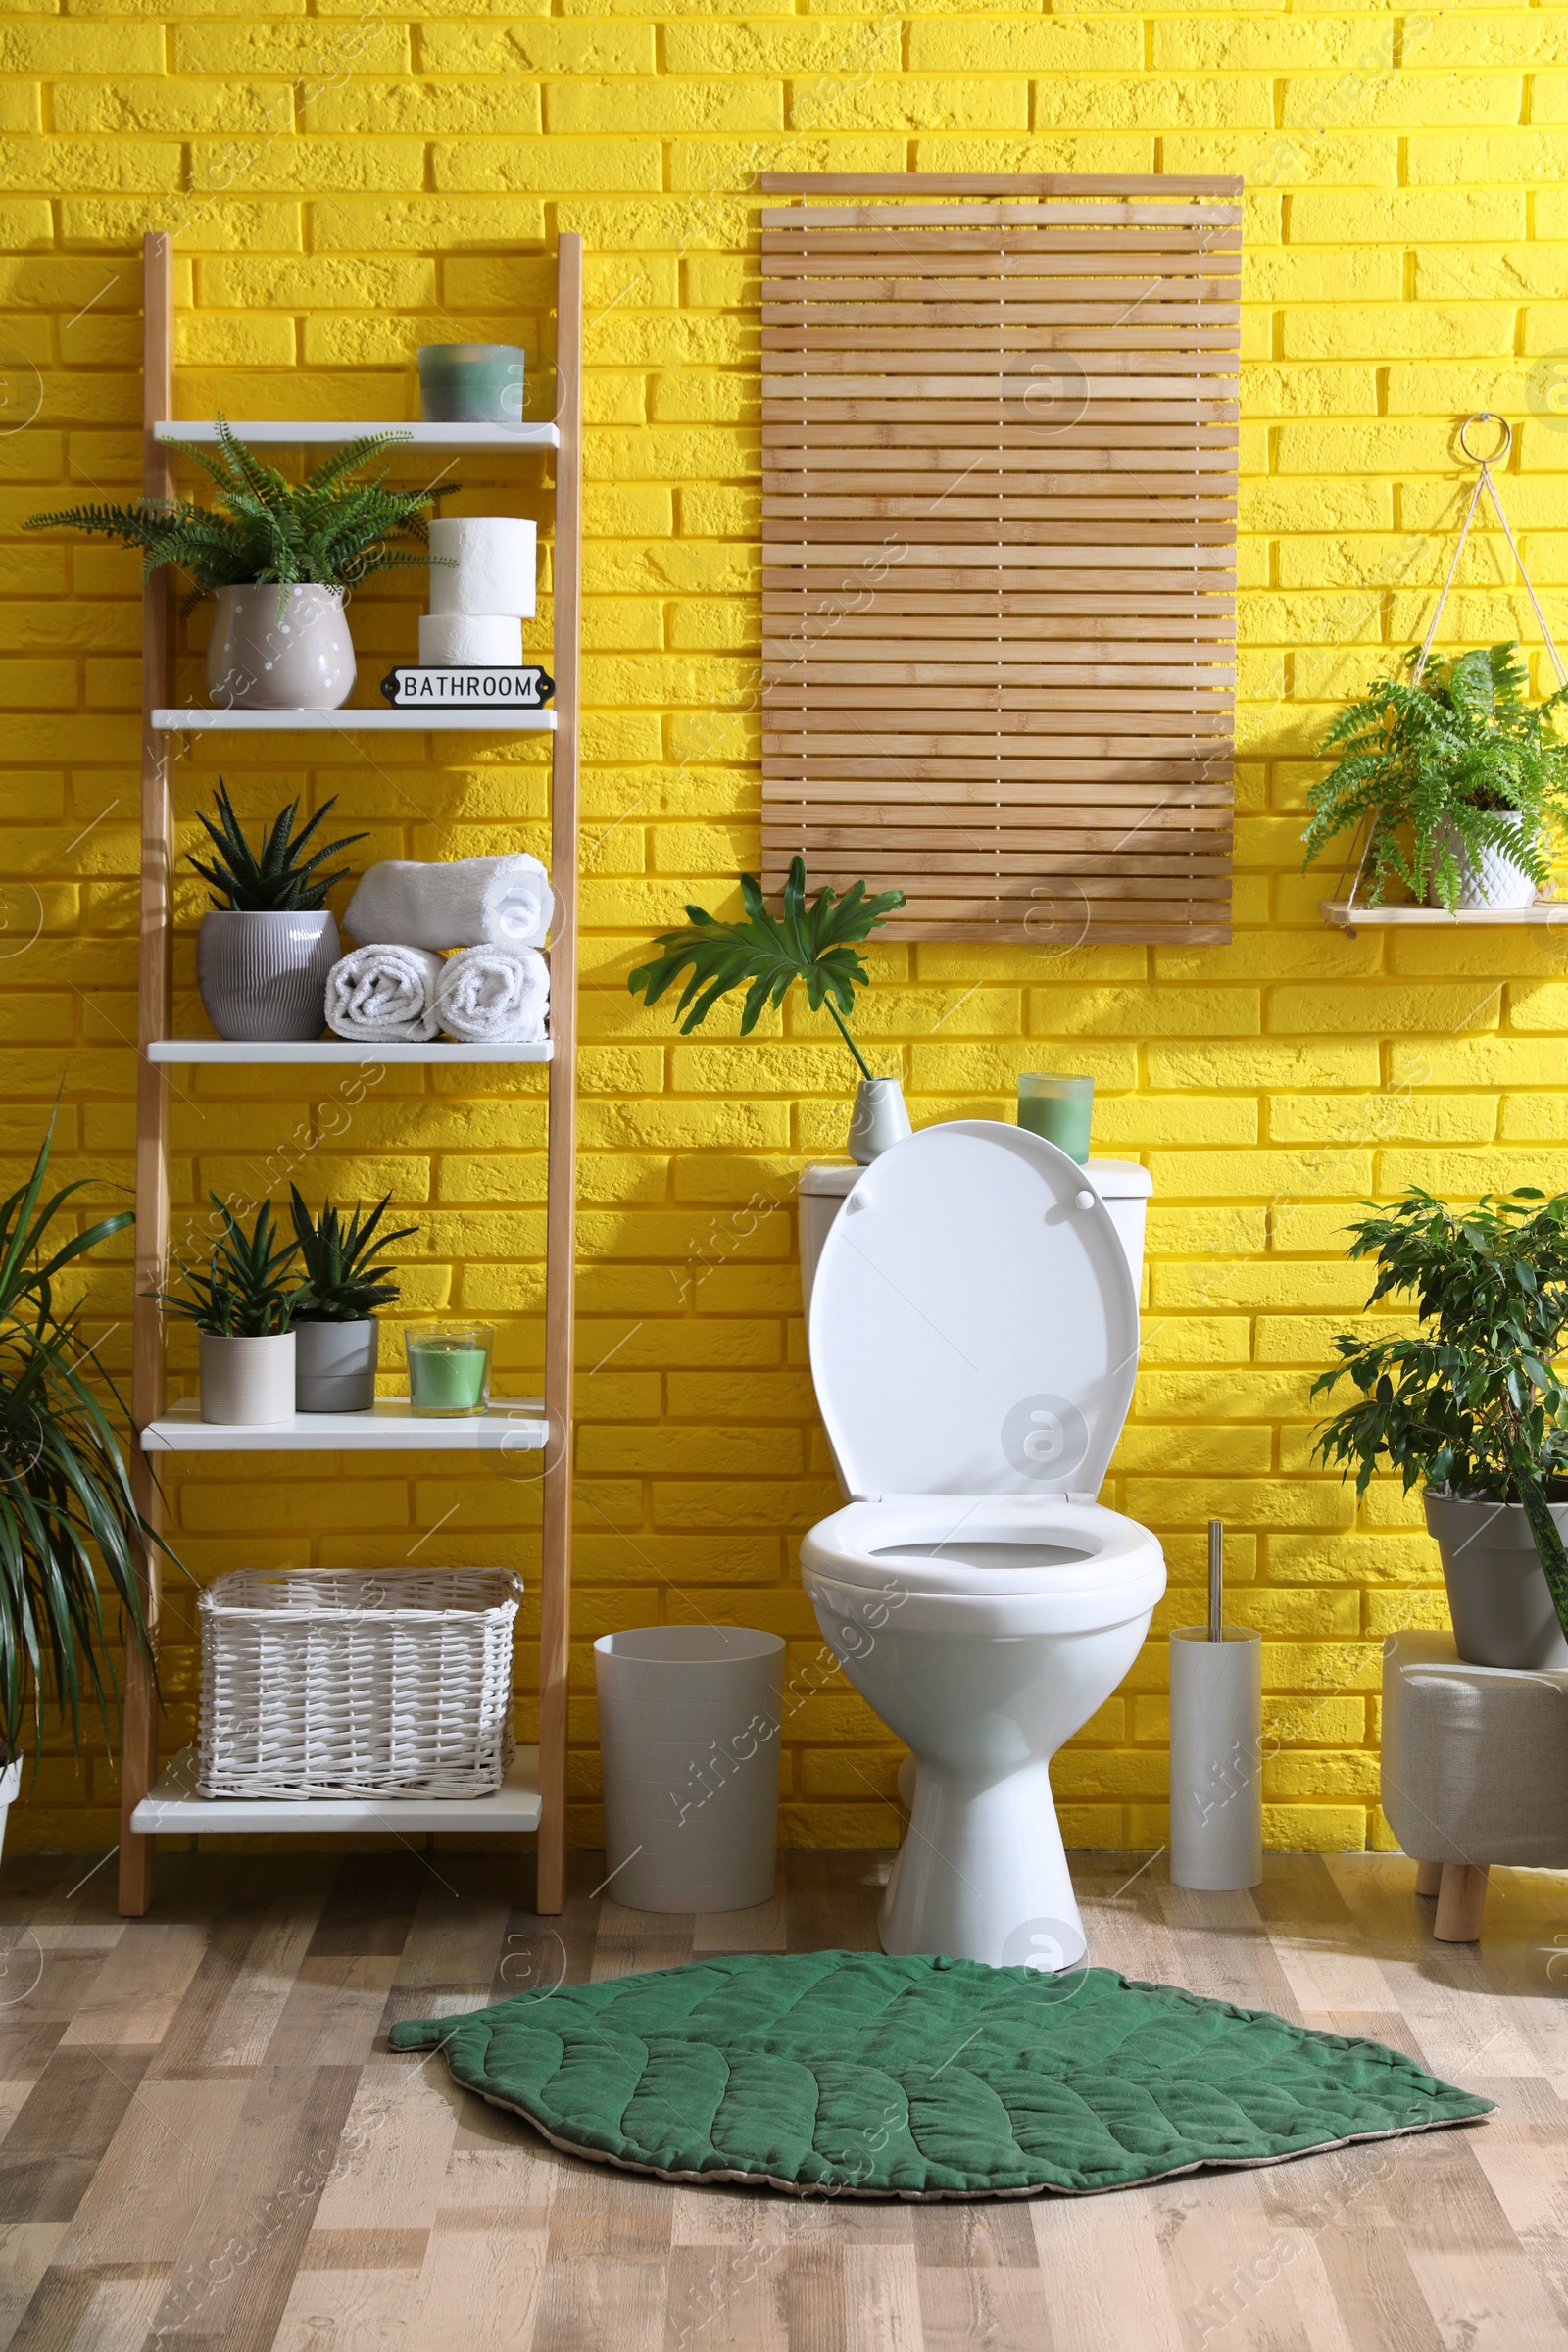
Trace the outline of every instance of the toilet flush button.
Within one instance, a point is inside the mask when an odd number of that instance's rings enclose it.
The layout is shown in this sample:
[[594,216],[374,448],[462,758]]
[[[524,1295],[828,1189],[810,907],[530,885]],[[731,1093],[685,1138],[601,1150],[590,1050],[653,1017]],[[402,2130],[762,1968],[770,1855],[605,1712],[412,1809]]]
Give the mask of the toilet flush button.
[[1075,1206],[1080,1210],[1088,1210],[1095,1205],[1097,1196],[1091,1191],[1086,1188],[1078,1192],[1075,1197]]

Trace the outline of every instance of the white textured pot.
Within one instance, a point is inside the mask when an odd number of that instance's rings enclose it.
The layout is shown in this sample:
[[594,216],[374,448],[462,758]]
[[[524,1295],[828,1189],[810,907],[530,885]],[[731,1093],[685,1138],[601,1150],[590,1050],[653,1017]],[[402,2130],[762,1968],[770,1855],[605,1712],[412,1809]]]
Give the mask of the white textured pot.
[[291,1419],[295,1411],[296,1341],[293,1331],[265,1337],[226,1337],[206,1333],[200,1334],[200,1417],[204,1422],[233,1426],[273,1424]]
[[[1538,886],[1530,874],[1500,848],[1487,848],[1475,861],[1455,833],[1446,836],[1455,855],[1459,871],[1458,907],[1465,910],[1495,909],[1499,910],[1520,909],[1535,904]],[[1436,906],[1444,905],[1435,880],[1428,887],[1428,905]],[[1512,829],[1517,835],[1523,824],[1522,815],[1514,817]]]
[[219,1036],[229,1041],[274,1042],[315,1040],[325,1026],[326,978],[342,954],[339,934],[331,911],[289,912],[214,909],[205,914],[198,937],[197,971],[203,1005]]
[[20,1790],[22,1760],[19,1756],[0,1771],[0,1854],[3,1854],[6,1829],[9,1811]]
[[861,1165],[869,1164],[877,1155],[911,1135],[911,1124],[898,1078],[862,1079],[858,1084],[846,1146],[852,1158]]
[[355,684],[356,662],[341,589],[306,584],[280,589],[275,583],[225,587],[215,592],[216,610],[207,657],[207,682],[210,702],[216,707],[250,710],[270,709],[332,710],[345,704]]
[[295,1324],[295,1403],[297,1411],[315,1413],[369,1411],[373,1407],[378,1349],[379,1325],[374,1316],[345,1321],[301,1320]]
[[[1568,1649],[1522,1505],[1451,1495],[1446,1490],[1426,1488],[1423,1498],[1428,1529],[1439,1544],[1458,1657],[1467,1664],[1518,1670],[1568,1668]],[[1560,1533],[1568,1540],[1568,1504],[1556,1503],[1550,1508]]]

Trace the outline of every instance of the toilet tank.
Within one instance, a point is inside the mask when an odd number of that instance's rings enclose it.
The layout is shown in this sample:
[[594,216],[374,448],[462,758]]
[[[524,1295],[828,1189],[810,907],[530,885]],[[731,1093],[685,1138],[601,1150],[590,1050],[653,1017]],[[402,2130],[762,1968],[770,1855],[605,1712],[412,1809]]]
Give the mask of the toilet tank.
[[[803,1308],[808,1319],[811,1290],[823,1244],[847,1195],[865,1170],[855,1162],[815,1163],[803,1169],[799,1182],[800,1253]],[[1126,1252],[1140,1299],[1142,1296],[1146,1207],[1153,1186],[1149,1172],[1137,1163],[1111,1159],[1091,1158],[1087,1171],[1104,1201]]]

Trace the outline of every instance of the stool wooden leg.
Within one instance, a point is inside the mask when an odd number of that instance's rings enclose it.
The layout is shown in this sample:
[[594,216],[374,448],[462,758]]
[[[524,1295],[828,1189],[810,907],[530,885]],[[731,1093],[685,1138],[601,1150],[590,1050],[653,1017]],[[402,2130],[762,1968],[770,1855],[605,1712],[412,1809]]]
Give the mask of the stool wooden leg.
[[1442,1880],[1434,1928],[1435,1938],[1442,1940],[1469,1942],[1479,1938],[1488,1885],[1489,1869],[1486,1865],[1444,1864],[1442,1868]]
[[1415,1882],[1415,1892],[1418,1896],[1434,1898],[1439,1894],[1444,1865],[1438,1862],[1418,1861]]

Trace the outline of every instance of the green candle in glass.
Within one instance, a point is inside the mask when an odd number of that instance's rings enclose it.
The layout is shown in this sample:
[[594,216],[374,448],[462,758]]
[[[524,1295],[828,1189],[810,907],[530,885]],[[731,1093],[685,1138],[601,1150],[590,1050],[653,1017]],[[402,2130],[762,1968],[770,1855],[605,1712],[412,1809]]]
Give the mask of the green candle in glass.
[[1090,1137],[1094,1083],[1093,1077],[1063,1076],[1022,1072],[1018,1079],[1018,1125],[1053,1143],[1080,1165],[1086,1164],[1090,1155]]
[[412,1411],[416,1415],[439,1417],[470,1416],[484,1412],[488,1404],[493,1327],[476,1323],[445,1323],[409,1331],[405,1336]]

